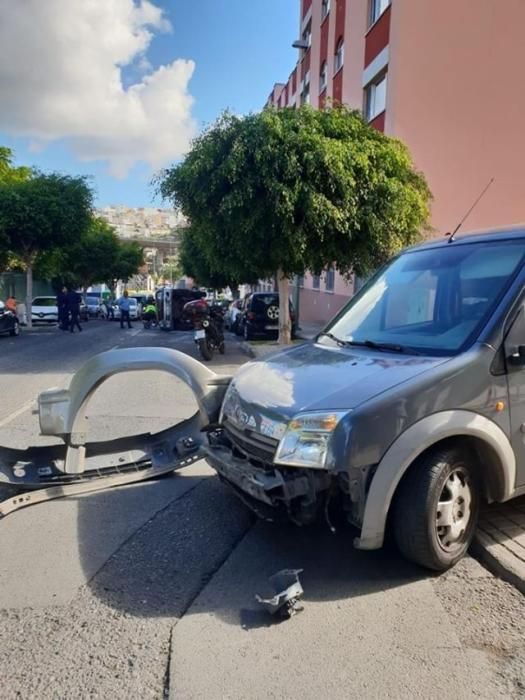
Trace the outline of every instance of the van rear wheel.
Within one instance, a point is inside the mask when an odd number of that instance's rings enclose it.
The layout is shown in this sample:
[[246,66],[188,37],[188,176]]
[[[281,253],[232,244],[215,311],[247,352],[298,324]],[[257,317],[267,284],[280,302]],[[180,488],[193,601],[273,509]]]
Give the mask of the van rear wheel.
[[437,449],[426,454],[413,466],[400,486],[394,505],[394,533],[399,549],[406,558],[424,567],[438,571],[444,571],[456,564],[466,553],[472,541],[478,521],[480,498],[480,490],[469,451],[459,448]]

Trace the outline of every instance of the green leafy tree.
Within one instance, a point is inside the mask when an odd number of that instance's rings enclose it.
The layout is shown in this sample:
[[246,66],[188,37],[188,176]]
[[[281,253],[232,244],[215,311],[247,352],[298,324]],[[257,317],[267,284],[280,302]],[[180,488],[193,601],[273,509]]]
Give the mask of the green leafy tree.
[[408,150],[401,142],[388,137],[367,125],[358,112],[337,106],[319,112],[306,106],[299,109],[265,110],[261,113],[242,117],[226,114],[195,140],[189,153],[182,163],[167,170],[158,177],[161,195],[172,200],[190,220],[199,249],[203,251],[213,270],[244,281],[255,273],[260,278],[277,277],[280,296],[280,342],[290,342],[290,325],[288,305],[289,277],[309,270],[317,274],[335,262],[343,274],[367,275],[403,247],[416,241],[428,222],[430,193],[423,176],[414,169]]
[[144,255],[142,247],[137,243],[133,241],[119,241],[119,245],[116,258],[105,281],[113,293],[119,280],[125,283],[134,275],[135,275],[144,264]]
[[113,227],[101,218],[93,217],[88,227],[76,241],[65,250],[60,263],[59,275],[67,282],[85,290],[96,283],[100,283],[112,278],[116,267],[119,263],[121,244]]
[[7,246],[20,262],[27,274],[27,291],[26,304],[28,324],[31,328],[31,307],[33,292],[33,268],[39,255],[74,243],[76,239],[84,233],[91,220],[92,192],[84,177],[74,177],[58,174],[45,174],[35,173],[31,178],[0,182],[0,233],[7,242]]
[[[13,152],[7,147],[0,146],[0,184],[4,184],[26,180],[30,178],[32,174],[32,170],[26,166],[15,167],[13,163]],[[8,247],[9,242],[6,235],[0,230],[0,274],[3,270],[8,269],[13,260]]]
[[[179,254],[180,265],[184,274],[193,279],[198,285],[210,289],[219,290],[229,287],[235,295],[242,278],[225,272],[222,266],[214,265],[214,261],[209,259],[207,255],[195,226],[187,227],[182,233]],[[253,274],[250,280],[242,279],[242,281],[257,281],[257,275]]]

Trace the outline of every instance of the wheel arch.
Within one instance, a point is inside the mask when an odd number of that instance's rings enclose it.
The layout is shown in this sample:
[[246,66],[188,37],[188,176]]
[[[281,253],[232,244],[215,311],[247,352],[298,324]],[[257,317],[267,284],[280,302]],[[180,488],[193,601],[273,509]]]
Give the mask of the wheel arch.
[[489,501],[505,501],[512,497],[515,489],[516,473],[515,455],[509,440],[503,430],[489,418],[467,410],[456,410],[442,412],[428,416],[411,426],[395,440],[382,457],[371,481],[366,500],[360,537],[355,540],[356,547],[363,549],[374,549],[382,547],[388,515],[399,485],[410,469],[424,453],[446,443],[466,443],[475,454],[481,471],[484,496]]

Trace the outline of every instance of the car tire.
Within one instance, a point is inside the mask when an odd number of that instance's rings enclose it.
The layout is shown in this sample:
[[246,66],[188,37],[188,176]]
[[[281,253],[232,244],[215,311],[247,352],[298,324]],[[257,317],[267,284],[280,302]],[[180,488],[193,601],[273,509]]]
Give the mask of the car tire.
[[18,321],[16,321],[14,327],[9,331],[9,335],[13,337],[15,337],[19,336],[20,332],[20,326]]
[[266,314],[268,321],[274,323],[279,321],[279,308],[280,307],[275,304],[271,304],[267,307],[266,312]]
[[393,516],[394,535],[399,549],[406,558],[426,568],[436,571],[444,571],[455,565],[467,552],[476,530],[480,504],[480,488],[471,452],[458,447],[432,449],[412,466],[402,482],[395,497]]

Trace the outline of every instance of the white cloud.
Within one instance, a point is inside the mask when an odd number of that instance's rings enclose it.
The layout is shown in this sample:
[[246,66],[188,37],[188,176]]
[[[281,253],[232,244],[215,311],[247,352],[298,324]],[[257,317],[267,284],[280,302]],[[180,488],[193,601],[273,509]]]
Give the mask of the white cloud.
[[[181,156],[195,132],[195,124],[191,115],[193,100],[187,89],[194,69],[193,61],[177,59],[152,71],[146,55],[154,34],[171,30],[171,26],[161,9],[149,0],[0,0],[0,131],[30,138],[35,149],[55,140],[64,139],[78,157],[83,161],[106,160],[113,175],[123,177],[136,162],[145,162],[155,169]],[[121,69],[133,64],[141,71],[141,81],[124,87]]]

